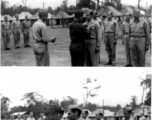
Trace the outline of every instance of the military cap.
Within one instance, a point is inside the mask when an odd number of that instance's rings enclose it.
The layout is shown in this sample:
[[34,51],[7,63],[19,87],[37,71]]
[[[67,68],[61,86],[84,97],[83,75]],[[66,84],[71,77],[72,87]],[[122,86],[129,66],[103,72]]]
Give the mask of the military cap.
[[15,17],[18,17],[18,14],[16,14]]
[[46,9],[42,9],[40,10],[39,11],[39,15],[47,15],[48,14],[48,10]]
[[80,111],[82,111],[80,107],[76,105],[69,105],[68,108],[68,110],[76,109]]

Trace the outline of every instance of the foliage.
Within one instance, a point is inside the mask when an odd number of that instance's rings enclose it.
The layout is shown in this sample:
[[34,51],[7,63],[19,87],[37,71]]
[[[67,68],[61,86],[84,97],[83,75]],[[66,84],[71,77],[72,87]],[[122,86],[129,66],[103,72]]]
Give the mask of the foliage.
[[[84,93],[84,99],[83,97],[84,101],[84,105],[87,105],[88,103],[88,98],[90,97],[94,97],[98,96],[97,92],[95,91],[98,90],[101,88],[101,85],[93,87],[92,89],[91,87],[93,85],[95,85],[93,84],[97,82],[96,78],[95,80],[91,80],[90,78],[87,78],[86,82],[84,83],[81,82],[83,86],[83,89],[87,90],[86,91],[85,95]],[[90,86],[90,85],[91,85],[91,86]]]
[[80,9],[84,7],[85,8],[90,8],[90,4],[91,0],[79,0],[78,5],[77,3],[77,8]]
[[133,110],[135,110],[137,107],[137,96],[132,96],[131,99],[131,103],[130,104]]
[[10,100],[8,97],[3,96],[1,99],[1,115],[3,116],[7,114],[8,113],[9,105],[11,101]]

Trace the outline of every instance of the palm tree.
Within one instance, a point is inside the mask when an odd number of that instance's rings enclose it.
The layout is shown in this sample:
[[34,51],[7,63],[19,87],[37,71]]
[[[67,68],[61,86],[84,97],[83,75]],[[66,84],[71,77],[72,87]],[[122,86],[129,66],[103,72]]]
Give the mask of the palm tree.
[[26,93],[21,100],[25,100],[26,98],[27,102],[28,105],[35,104],[35,102],[39,101],[38,100],[42,99],[42,95],[38,94],[40,93],[34,92],[29,92],[31,93]]
[[144,78],[141,82],[141,86],[143,87],[142,99],[142,103],[143,103],[144,93],[146,89],[151,89],[151,74],[147,74],[145,80]]

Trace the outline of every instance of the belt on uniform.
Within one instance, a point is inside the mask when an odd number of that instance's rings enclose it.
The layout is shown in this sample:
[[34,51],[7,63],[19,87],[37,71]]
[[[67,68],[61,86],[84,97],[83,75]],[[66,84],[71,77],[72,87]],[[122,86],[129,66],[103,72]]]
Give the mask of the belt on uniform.
[[12,28],[15,29],[21,29],[19,28]]
[[111,33],[115,33],[113,32],[105,32],[109,34]]
[[132,36],[130,37],[137,38],[141,38],[146,36]]
[[124,33],[124,35],[128,35],[130,33]]
[[2,29],[5,30],[11,30],[9,29]]

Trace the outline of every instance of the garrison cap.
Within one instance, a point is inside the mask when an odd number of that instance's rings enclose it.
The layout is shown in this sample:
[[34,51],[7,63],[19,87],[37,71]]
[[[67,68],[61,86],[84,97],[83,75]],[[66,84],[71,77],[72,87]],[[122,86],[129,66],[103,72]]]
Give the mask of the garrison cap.
[[75,105],[69,105],[68,108],[68,110],[76,109],[82,112],[81,108],[79,106]]
[[47,15],[48,14],[48,10],[46,9],[42,9],[40,10],[39,11],[39,15]]

